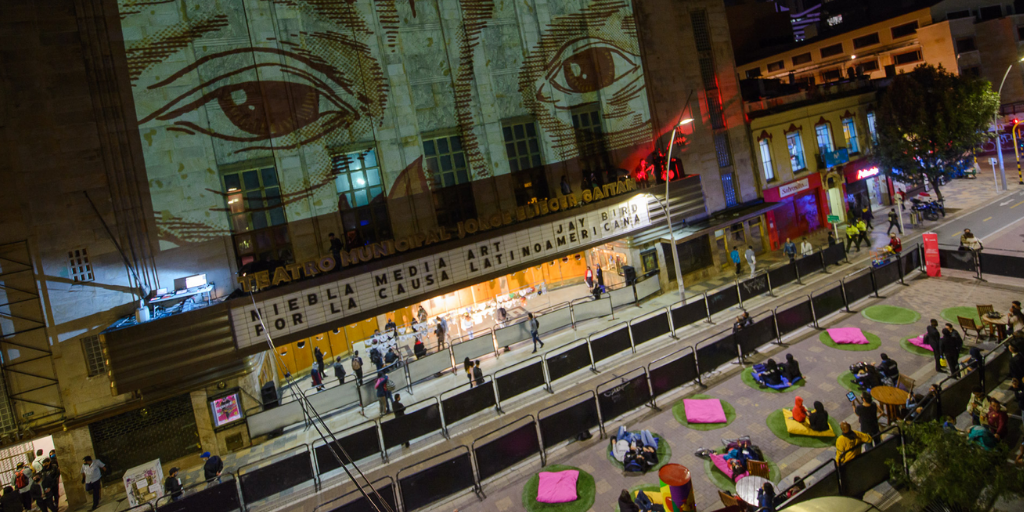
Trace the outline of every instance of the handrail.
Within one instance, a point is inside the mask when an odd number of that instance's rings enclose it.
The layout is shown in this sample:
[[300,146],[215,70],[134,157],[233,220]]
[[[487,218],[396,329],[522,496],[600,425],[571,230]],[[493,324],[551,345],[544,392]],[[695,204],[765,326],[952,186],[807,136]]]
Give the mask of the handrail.
[[[397,487],[393,478],[388,475],[383,475],[370,483],[371,488],[375,490],[383,486],[377,485],[383,482],[387,482],[391,489],[393,502],[397,504]],[[320,512],[334,509],[334,503],[347,498],[351,495],[361,491],[357,488],[337,497],[320,504],[314,508],[313,512]]]
[[533,364],[536,358],[541,364],[542,374],[544,378],[544,387],[548,392],[553,393],[550,385],[551,383],[544,361],[545,352],[538,355],[530,357],[512,365],[499,369],[492,373],[492,380],[495,381],[495,389],[497,393],[499,401],[499,405],[501,400],[499,387],[497,384],[497,380],[503,375],[498,375],[503,372],[511,373],[520,369],[519,367],[524,365]]

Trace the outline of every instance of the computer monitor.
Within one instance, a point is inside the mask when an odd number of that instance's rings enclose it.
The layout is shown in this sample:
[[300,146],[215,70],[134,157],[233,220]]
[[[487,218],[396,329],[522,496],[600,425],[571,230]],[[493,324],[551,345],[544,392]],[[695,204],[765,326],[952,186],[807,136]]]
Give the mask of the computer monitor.
[[198,274],[181,278],[179,278],[174,280],[175,290],[189,289],[202,287],[207,285],[207,274]]

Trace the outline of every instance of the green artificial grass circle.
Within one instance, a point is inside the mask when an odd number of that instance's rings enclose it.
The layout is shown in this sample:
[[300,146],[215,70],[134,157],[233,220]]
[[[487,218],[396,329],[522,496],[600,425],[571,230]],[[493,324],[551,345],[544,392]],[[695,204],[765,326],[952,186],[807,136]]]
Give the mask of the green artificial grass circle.
[[[660,494],[660,486],[657,484],[639,484],[627,489],[632,498],[634,492],[641,491]],[[616,500],[614,511],[617,512],[622,512]]]
[[529,512],[536,512],[540,511],[551,512],[586,512],[594,505],[596,493],[596,484],[592,475],[576,467],[561,465],[552,465],[542,468],[541,472],[558,472],[568,470],[579,470],[579,477],[577,481],[577,499],[572,502],[552,504],[538,502],[536,498],[539,485],[539,474],[534,474],[525,485],[522,496],[522,506]]
[[908,337],[901,340],[900,345],[904,350],[912,354],[925,357],[932,357],[934,353],[930,350],[928,350],[912,344],[908,341],[913,337]]
[[[672,412],[675,419],[682,425],[694,430],[703,431],[708,431],[726,427],[734,421],[736,417],[736,413],[734,407],[726,401],[720,399],[723,410],[726,416],[726,423],[702,424],[691,424],[686,419],[684,402],[680,399],[672,408]],[[708,395],[700,394],[686,398],[693,399],[706,399],[715,398]]]
[[[670,444],[665,437],[652,431],[652,435],[658,440],[658,448],[656,452],[659,463],[645,473],[641,473],[631,472],[627,474],[630,476],[642,476],[646,474],[650,474],[658,470],[670,461],[672,454],[672,450]],[[624,465],[613,457],[610,449],[606,451],[606,457],[613,465],[621,471],[624,471]]]
[[800,379],[796,384],[782,390],[778,390],[767,386],[761,387],[754,379],[752,373],[752,369],[744,368],[741,373],[741,380],[750,387],[768,393],[786,393],[797,389],[806,385],[806,376]]
[[[791,444],[802,447],[813,448],[823,448],[835,446],[836,436],[828,437],[820,437],[796,435],[791,434],[787,431],[782,409],[777,409],[768,415],[766,419],[766,423],[775,436]],[[829,424],[834,434],[840,431],[839,423],[831,414],[829,417]]]
[[[735,494],[735,482],[716,467],[714,465],[710,459],[704,459],[704,465],[705,473],[715,486],[724,491],[728,491]],[[765,454],[765,459],[769,466],[769,480],[774,483],[778,483],[782,477],[778,466]],[[714,452],[719,453],[723,451],[725,447],[718,447]]]
[[852,351],[869,351],[877,349],[881,346],[881,339],[876,335],[862,331],[869,342],[868,344],[838,344],[833,341],[826,330],[819,334],[819,339],[825,346],[839,350]]
[[839,375],[838,379],[837,379],[840,384],[847,389],[854,392],[859,393],[863,391],[857,384],[854,377],[853,372],[847,371]]
[[956,307],[953,307],[942,310],[941,317],[955,326],[959,326],[958,320],[957,316],[973,319],[977,325],[981,325],[982,323],[976,307],[964,306],[960,306]]
[[867,308],[863,309],[861,313],[864,317],[877,322],[891,324],[911,324],[917,322],[922,317],[919,313],[913,310],[896,306],[884,305],[874,305]]

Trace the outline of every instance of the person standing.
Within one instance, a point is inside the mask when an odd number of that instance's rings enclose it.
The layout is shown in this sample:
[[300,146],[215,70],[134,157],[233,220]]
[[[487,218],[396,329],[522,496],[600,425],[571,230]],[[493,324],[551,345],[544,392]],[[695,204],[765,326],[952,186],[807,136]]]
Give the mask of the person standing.
[[814,251],[813,246],[806,237],[804,237],[800,247],[801,257],[804,258],[808,257],[812,255]]
[[730,257],[735,266],[737,276],[741,273],[741,262],[740,255],[738,249],[733,248],[730,253]]
[[201,457],[204,461],[203,472],[204,470],[204,480],[207,482],[216,479],[218,484],[221,482],[221,477],[224,467],[222,459],[216,455],[212,455],[208,450],[201,455]]
[[603,271],[600,265],[596,265],[595,272],[595,278],[596,282],[595,286],[602,290],[605,284],[604,282]]
[[479,360],[474,361],[473,375],[474,383],[474,387],[482,386],[484,382],[484,377],[481,369]]
[[941,333],[940,345],[947,364],[947,368],[954,378],[960,378],[959,365],[959,356],[960,352],[963,347],[963,340],[959,333],[954,329],[951,323],[946,323]]
[[855,413],[858,417],[860,425],[860,431],[871,436],[873,440],[877,443],[879,439],[878,410],[877,405],[873,401],[869,391],[862,392],[860,403],[854,402],[853,405]]
[[942,354],[941,347],[941,336],[938,327],[938,323],[936,319],[931,319],[930,324],[927,328],[923,340],[932,350],[936,372],[942,372],[941,363],[941,358]]
[[424,306],[420,305],[417,312],[417,316],[419,323],[423,323],[427,321],[428,316],[427,311],[422,307]]
[[[397,419],[405,416],[405,411],[406,407],[401,403],[401,399],[400,394],[396,393],[393,400],[392,405],[394,416]],[[402,445],[407,448],[410,446],[409,442],[406,442]]]
[[[865,248],[870,250],[871,246],[871,242],[868,238],[868,228],[864,220],[858,220],[857,223],[857,228],[859,232],[860,242],[864,242]],[[858,250],[860,244],[858,242]]]
[[346,372],[343,366],[340,356],[337,356],[333,365],[334,373],[335,377],[338,379],[339,385],[343,384],[345,378]]
[[[20,461],[17,465],[12,482],[12,486],[18,491],[21,502],[25,510],[30,510],[32,507],[32,497],[31,492],[33,471],[30,465]],[[94,505],[93,510],[96,510]],[[87,491],[89,490],[87,485]]]
[[784,255],[788,257],[791,264],[795,261],[796,253],[796,245],[787,237],[785,242],[783,246],[783,251]]
[[318,367],[314,366],[311,370],[311,374],[312,384],[316,392],[322,391],[324,388],[322,380],[322,376],[320,371]]
[[335,261],[335,269],[338,270],[342,269],[340,254],[343,249],[343,245],[340,239],[336,237],[334,233],[332,232],[328,234],[329,242],[329,249]]
[[355,350],[353,356],[351,359],[351,365],[353,372],[356,376],[358,385],[363,385],[363,375],[362,366],[363,362],[359,354],[358,350]]
[[373,388],[377,390],[377,403],[380,407],[379,411],[381,416],[391,412],[388,406],[388,374],[384,373],[380,373],[376,380],[378,381],[373,384]]
[[182,489],[183,487],[180,479],[177,475],[179,469],[176,467],[172,467],[169,471],[168,475],[165,479],[164,486],[164,491],[165,495],[170,496],[172,501],[177,501],[181,499],[182,495]]
[[[83,465],[81,469],[82,479],[82,483],[85,484],[85,490],[92,493],[93,503],[92,510],[97,510],[101,496],[101,478],[107,472],[107,467],[99,460],[93,460],[91,456],[85,456],[83,459]],[[31,506],[25,508],[28,510]]]
[[470,384],[470,386],[472,389],[474,380],[472,371],[474,366],[472,362],[469,357],[465,357],[463,364],[464,369]]
[[752,246],[748,245],[748,247],[745,253],[745,258],[750,268],[750,277],[753,278],[756,270],[756,260],[754,252]]
[[830,247],[836,244],[837,242],[835,234],[830,230],[828,233],[828,240],[827,242],[829,247]]
[[895,227],[901,236],[903,232],[899,225],[899,214],[897,214],[895,209],[891,209],[888,215],[888,219],[889,225],[886,233],[891,235],[891,230]]
[[325,377],[325,372],[324,355],[319,347],[314,347],[314,354],[319,372],[320,372],[321,380]]
[[54,504],[59,503],[59,492],[60,488],[59,486],[61,475],[59,469],[59,465],[55,449],[51,449],[49,453],[50,462],[50,466],[54,474],[58,484],[55,488],[55,495]]
[[873,229],[872,221],[873,219],[873,214],[870,203],[869,201],[867,205],[862,210],[861,219],[866,222],[867,229]]
[[32,461],[33,471],[39,473],[43,471],[43,463],[49,458],[44,453],[43,449],[38,449],[36,452],[36,458]]
[[537,353],[537,345],[539,344],[542,349],[543,347],[543,343],[539,337],[539,322],[532,313],[528,313],[530,330],[534,348],[533,349],[533,353]]
[[445,331],[442,324],[439,320],[435,327],[434,333],[437,339],[437,351],[441,351],[443,349],[445,341]]
[[849,253],[851,246],[857,245],[855,250],[859,252],[860,244],[860,232],[857,227],[855,223],[851,222],[846,229],[847,241],[846,252]]
[[51,509],[46,498],[42,482],[42,475],[38,472],[33,475],[32,483],[30,487],[30,495],[42,512],[57,512],[55,508]]
[[473,321],[470,315],[467,313],[463,315],[461,322],[461,327],[464,335],[468,336],[469,341],[473,339]]
[[592,290],[594,285],[594,275],[592,270],[589,264],[586,268],[585,277],[585,281],[588,287],[588,289]]
[[60,476],[56,467],[51,463],[49,458],[44,460],[41,476],[41,482],[44,498],[53,512],[57,512],[58,496],[58,484]]

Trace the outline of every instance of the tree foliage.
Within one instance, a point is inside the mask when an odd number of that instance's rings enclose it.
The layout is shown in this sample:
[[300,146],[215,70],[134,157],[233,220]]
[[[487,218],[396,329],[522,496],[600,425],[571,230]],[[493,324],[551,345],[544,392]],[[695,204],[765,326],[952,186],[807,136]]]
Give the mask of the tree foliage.
[[941,199],[937,179],[946,167],[973,165],[972,150],[993,137],[987,130],[998,108],[999,100],[988,81],[970,76],[956,76],[939,67],[920,65],[913,72],[897,75],[885,92],[876,113],[876,156],[888,174],[900,182],[918,182],[923,178],[928,180]]
[[984,450],[968,441],[966,435],[955,430],[943,428],[935,421],[918,424],[905,424],[902,428],[905,438],[904,455],[910,468],[909,476],[904,472],[902,461],[890,461],[891,482],[895,485],[907,486],[916,492],[919,505],[923,506],[937,501],[966,511],[988,511],[999,497],[1020,494],[1024,480],[1024,472],[1007,461],[1010,449],[1006,443],[1000,443],[995,450]]

